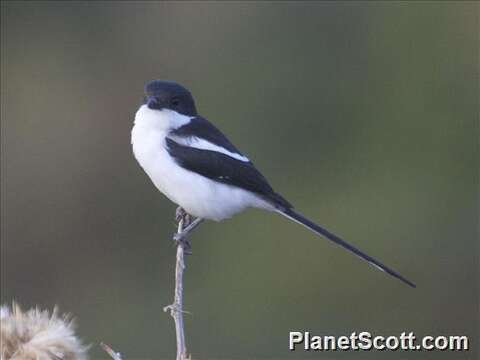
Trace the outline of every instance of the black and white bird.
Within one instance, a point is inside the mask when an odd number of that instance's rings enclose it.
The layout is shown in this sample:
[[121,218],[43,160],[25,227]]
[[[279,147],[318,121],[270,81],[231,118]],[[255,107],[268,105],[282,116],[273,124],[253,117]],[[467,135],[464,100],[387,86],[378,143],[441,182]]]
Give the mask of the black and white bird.
[[131,135],[131,140],[134,156],[157,188],[167,197],[182,208],[190,215],[196,217],[196,224],[205,219],[219,221],[226,219],[248,208],[258,208],[278,213],[345,248],[377,268],[413,287],[416,286],[404,277],[294,210],[292,204],[273,190],[265,178],[248,158],[233,145],[224,134],[205,118],[198,115],[194,100],[190,92],[184,87],[174,82],[155,80],[145,84],[145,101],[137,111]]

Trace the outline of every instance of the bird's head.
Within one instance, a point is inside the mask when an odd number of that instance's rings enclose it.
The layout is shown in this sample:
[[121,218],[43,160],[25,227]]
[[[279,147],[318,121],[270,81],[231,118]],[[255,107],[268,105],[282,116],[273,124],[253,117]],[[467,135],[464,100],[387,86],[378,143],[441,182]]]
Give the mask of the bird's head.
[[193,98],[190,92],[186,88],[179,84],[174,82],[162,80],[154,80],[149,82],[145,86],[145,103],[149,109],[158,110],[168,109],[187,116],[197,116],[197,112]]

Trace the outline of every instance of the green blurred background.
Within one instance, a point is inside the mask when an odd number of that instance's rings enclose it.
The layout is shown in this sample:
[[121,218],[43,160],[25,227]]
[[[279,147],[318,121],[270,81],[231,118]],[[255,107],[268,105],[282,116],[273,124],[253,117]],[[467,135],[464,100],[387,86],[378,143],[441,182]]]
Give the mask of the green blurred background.
[[[175,346],[173,321],[161,308],[172,301],[174,254],[172,243],[174,206],[156,190],[131,155],[130,129],[146,81],[156,78],[176,80],[193,90],[200,113],[214,122],[255,162],[275,188],[302,211],[417,283],[414,290],[363,263],[343,250],[274,214],[252,210],[223,223],[206,223],[191,237],[194,255],[188,258],[185,287],[186,328],[188,348],[196,359],[476,359],[478,355],[479,319],[478,57],[479,3],[407,2],[338,3],[100,2],[2,2],[1,74],[2,126],[2,284],[1,301],[52,308],[56,304],[77,317],[79,335],[88,343],[107,342],[124,354],[125,360],[173,358]],[[418,335],[469,335],[472,351],[460,353],[366,352],[320,353],[287,350],[289,330],[342,335],[365,330],[381,336],[413,331]],[[97,345],[90,352],[92,359],[107,358]]]

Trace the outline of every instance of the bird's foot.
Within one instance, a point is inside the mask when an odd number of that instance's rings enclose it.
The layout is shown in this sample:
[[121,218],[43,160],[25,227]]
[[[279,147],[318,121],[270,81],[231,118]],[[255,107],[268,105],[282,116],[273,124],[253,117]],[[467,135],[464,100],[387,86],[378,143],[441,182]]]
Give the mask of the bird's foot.
[[183,247],[186,254],[192,254],[190,242],[187,239],[187,235],[193,230],[202,222],[203,222],[203,219],[199,218],[194,218],[191,216],[187,214],[190,219],[189,220],[188,225],[182,227],[181,231],[178,232],[173,235],[173,238],[176,244],[181,246]]
[[183,208],[179,206],[176,210],[175,217],[176,222],[178,223],[183,220],[183,228],[186,228],[192,221],[192,216],[187,213]]
[[187,238],[187,235],[196,225],[192,227],[191,226],[195,221],[193,217],[185,211],[182,207],[177,207],[175,217],[177,223],[182,222],[178,232],[173,235],[173,238],[176,246],[182,246],[186,255],[192,255],[192,248],[190,243]]

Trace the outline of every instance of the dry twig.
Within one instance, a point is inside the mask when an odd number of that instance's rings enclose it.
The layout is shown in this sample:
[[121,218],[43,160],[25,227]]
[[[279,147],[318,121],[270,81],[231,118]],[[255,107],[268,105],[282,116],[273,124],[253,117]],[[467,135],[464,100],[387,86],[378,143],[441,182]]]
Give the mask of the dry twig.
[[113,360],[122,360],[121,354],[114,351],[111,347],[106,344],[102,342],[100,345],[110,356]]
[[[177,353],[176,360],[183,360],[187,359],[187,352],[184,332],[183,313],[183,272],[185,268],[184,255],[185,240],[177,241],[176,265],[175,270],[175,286],[174,303],[163,308],[165,312],[169,311],[175,322],[177,349]],[[176,237],[180,234],[184,234],[184,224],[186,216],[184,215],[179,219]]]
[[[183,314],[187,312],[183,310],[183,274],[185,267],[184,255],[189,249],[189,245],[186,238],[190,231],[197,227],[203,220],[197,218],[190,222],[186,221],[191,217],[183,211],[180,207],[177,211],[178,226],[177,231],[174,235],[174,239],[177,244],[175,275],[175,287],[174,300],[173,304],[164,307],[164,311],[170,313],[175,323],[177,347],[177,360],[189,360],[190,358],[187,353],[184,330]],[[103,343],[101,343],[102,348],[111,356],[113,360],[122,360],[120,353],[117,353],[107,345]]]

